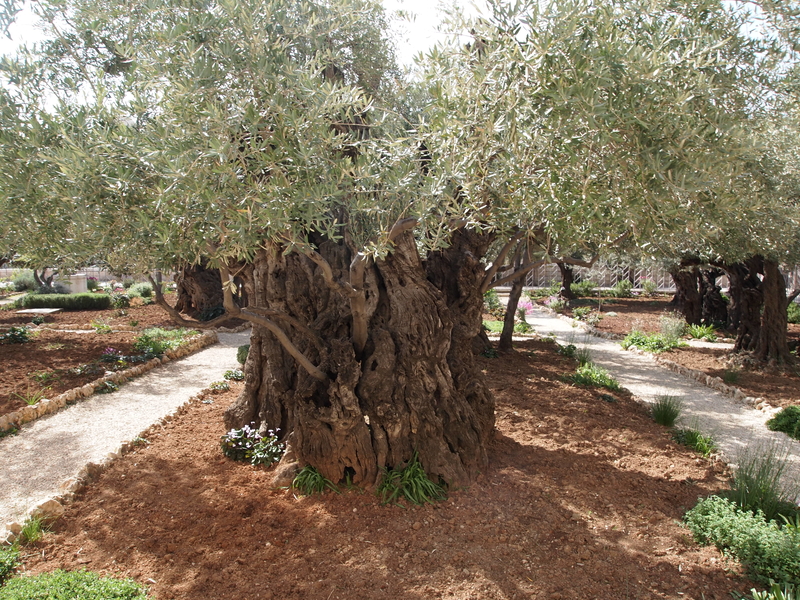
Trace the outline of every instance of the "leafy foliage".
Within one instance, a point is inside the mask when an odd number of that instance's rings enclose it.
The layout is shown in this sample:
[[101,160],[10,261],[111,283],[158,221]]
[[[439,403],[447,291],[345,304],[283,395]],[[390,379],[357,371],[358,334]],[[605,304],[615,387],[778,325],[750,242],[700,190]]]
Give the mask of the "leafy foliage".
[[682,412],[683,404],[679,398],[667,395],[663,395],[655,398],[655,402],[650,407],[652,419],[660,425],[667,427],[673,427]]
[[416,505],[421,505],[427,503],[433,503],[447,498],[445,487],[430,480],[419,462],[416,451],[409,462],[404,467],[388,470],[384,470],[382,479],[377,489],[382,504],[399,504],[403,498]]
[[246,344],[238,347],[237,352],[236,358],[238,363],[242,365],[245,364],[249,353],[250,345]]
[[800,587],[787,583],[781,585],[777,583],[770,581],[770,589],[762,591],[751,590],[752,596],[752,600],[800,600]]
[[187,338],[198,333],[194,330],[189,330],[181,328],[173,330],[166,330],[159,328],[148,328],[143,331],[135,338],[133,346],[135,351],[147,357],[159,357],[168,350],[176,348],[182,344]]
[[313,466],[307,465],[294,477],[291,487],[297,490],[304,495],[322,494],[326,491],[332,491],[339,494],[339,488],[331,481],[326,478]]
[[627,298],[632,297],[632,283],[627,279],[620,279],[610,290],[610,296],[617,298]]
[[768,420],[766,424],[769,429],[773,431],[777,431],[785,433],[791,437],[796,439],[800,439],[800,406],[787,406],[777,413],[772,419]]
[[117,293],[113,293],[108,297],[110,298],[111,306],[116,309],[122,309],[130,307],[130,298],[127,294]]
[[673,431],[672,436],[675,441],[694,450],[704,457],[707,457],[717,450],[717,445],[712,437],[704,434],[695,428],[680,428]]
[[578,283],[572,283],[569,288],[576,297],[584,297],[591,296],[595,295],[596,285],[595,283],[589,280],[585,280]]
[[0,335],[0,343],[14,344],[25,343],[31,341],[31,334],[29,328],[22,326],[24,327],[12,327],[5,333]]
[[153,288],[151,284],[147,282],[139,282],[131,285],[127,290],[127,295],[130,297],[151,298],[153,294]]
[[800,323],[800,303],[792,302],[787,305],[787,319],[788,323],[796,324]]
[[620,391],[621,388],[618,382],[604,369],[592,363],[585,363],[577,368],[576,373],[571,375],[565,376],[565,380],[579,386],[585,386],[602,387],[614,391]]
[[41,517],[30,516],[23,523],[20,535],[22,542],[26,544],[31,544],[41,540],[45,533],[49,531],[46,521]]
[[800,554],[796,551],[800,544],[800,533],[790,528],[782,528],[774,521],[769,521],[759,509],[754,512],[742,508],[729,499],[712,496],[701,501],[685,515],[684,520],[698,542],[713,545],[742,562],[754,580],[767,583],[771,580],[796,584],[800,583]]
[[224,373],[224,378],[227,380],[239,381],[243,381],[245,377],[244,372],[240,369],[234,369],[228,370]]
[[215,381],[210,384],[209,387],[213,392],[221,392],[230,390],[230,384],[226,381]]
[[269,465],[280,460],[285,450],[285,444],[278,441],[277,433],[279,430],[269,430],[262,437],[257,428],[246,425],[240,429],[232,429],[221,437],[221,447],[224,455],[234,460],[249,462],[254,465]]
[[29,294],[21,298],[17,301],[19,306],[26,309],[39,308],[60,308],[66,310],[104,310],[111,307],[111,299],[107,294],[84,293],[77,294]]
[[651,297],[657,294],[658,289],[658,285],[653,281],[649,279],[643,279],[640,283],[642,289],[644,294]]
[[0,547],[0,587],[11,576],[19,561],[19,550],[17,546],[11,546],[9,547]]
[[655,333],[649,334],[639,331],[633,331],[620,342],[623,349],[628,349],[633,346],[639,349],[655,353],[660,353],[688,345],[681,340],[673,337],[669,337],[661,333]]
[[716,329],[713,325],[703,325],[689,324],[686,328],[686,332],[691,338],[696,339],[705,340],[711,342],[715,342],[717,338],[715,333]]
[[687,325],[686,321],[682,315],[675,313],[664,313],[659,318],[659,327],[662,335],[668,339],[678,339],[685,334]]
[[66,572],[59,569],[51,573],[47,573],[36,576],[11,578],[0,590],[0,600],[74,600],[78,598],[82,600],[149,600],[145,589],[131,579],[118,579],[102,577],[96,573],[85,571]]

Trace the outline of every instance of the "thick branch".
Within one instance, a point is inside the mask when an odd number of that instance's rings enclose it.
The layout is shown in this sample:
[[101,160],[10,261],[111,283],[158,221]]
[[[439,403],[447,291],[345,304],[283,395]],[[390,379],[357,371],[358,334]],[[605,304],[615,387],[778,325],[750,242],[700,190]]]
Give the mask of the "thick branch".
[[521,230],[515,233],[503,247],[496,258],[487,270],[480,288],[480,293],[482,294],[490,288],[492,280],[505,259],[508,253],[514,245],[524,234]]
[[392,242],[405,232],[414,228],[418,224],[418,219],[413,217],[398,220],[392,227],[389,233],[388,239]]
[[334,277],[331,266],[326,259],[316,251],[310,248],[306,248],[302,250],[305,255],[321,268],[324,279],[329,288],[348,296],[355,293],[352,285],[338,281]]
[[800,294],[800,289],[795,289],[788,295],[787,300],[787,306],[795,300]]
[[491,283],[488,289],[489,289],[503,285],[525,275],[531,270],[548,262],[547,258],[530,262],[520,268],[510,275],[507,276]]
[[588,268],[591,268],[595,263],[599,257],[599,254],[595,254],[589,261],[584,261],[579,259],[569,258],[551,258],[553,262],[560,262],[560,263]]

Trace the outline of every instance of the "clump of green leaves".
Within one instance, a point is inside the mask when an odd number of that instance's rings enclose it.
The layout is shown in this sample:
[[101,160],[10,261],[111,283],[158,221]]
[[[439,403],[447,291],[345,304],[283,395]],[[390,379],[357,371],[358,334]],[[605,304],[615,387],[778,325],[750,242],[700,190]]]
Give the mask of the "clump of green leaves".
[[573,317],[578,320],[585,320],[592,311],[592,307],[588,306],[581,307],[577,307],[573,309],[572,314]]
[[640,283],[643,292],[645,296],[651,297],[657,295],[658,287],[657,283],[649,279],[643,279]]
[[141,332],[136,338],[133,345],[135,351],[147,357],[160,357],[168,350],[176,348],[182,344],[188,338],[198,332],[181,328],[173,330],[166,330],[159,328],[148,328]]
[[147,282],[140,282],[132,284],[128,289],[127,294],[130,297],[139,297],[145,299],[150,298],[153,294],[153,288],[151,284]]
[[144,588],[131,579],[119,579],[102,577],[95,573],[87,571],[76,571],[70,572],[57,570],[53,572],[30,577],[19,577],[10,579],[0,590],[0,600],[74,600],[78,598],[82,600],[149,600]]
[[246,344],[238,347],[237,350],[237,356],[236,356],[238,364],[244,365],[246,362],[249,353],[250,345]]
[[797,550],[800,545],[800,533],[790,528],[782,528],[774,521],[768,520],[760,510],[753,511],[745,509],[729,499],[716,496],[712,496],[701,501],[685,515],[684,520],[698,542],[704,544],[712,544],[725,553],[738,559],[746,568],[754,580],[766,583],[776,580],[797,585],[800,581],[800,554]]
[[19,551],[18,546],[14,545],[9,547],[0,547],[0,587],[8,579],[10,578],[19,561]]
[[752,600],[800,600],[800,587],[787,583],[781,585],[771,580],[769,590],[759,591],[751,589]]
[[41,325],[45,323],[45,316],[43,315],[36,315],[31,319],[31,323],[34,325]]
[[400,500],[405,499],[416,505],[420,505],[443,500],[447,497],[445,487],[439,483],[435,483],[430,480],[419,461],[417,452],[414,453],[410,461],[403,467],[388,470],[384,469],[382,480],[377,489],[382,504],[390,503],[400,505]]
[[793,500],[799,495],[798,483],[784,483],[784,477],[788,462],[788,454],[786,450],[781,450],[776,444],[763,447],[748,448],[737,456],[737,465],[730,483],[730,490],[722,494],[746,511],[760,511],[768,521],[778,520],[781,516],[793,517],[798,510]]
[[602,387],[614,391],[620,391],[621,387],[617,381],[604,369],[590,362],[578,366],[575,374],[569,375],[564,378],[567,381],[576,385],[583,386]]
[[90,323],[91,327],[95,330],[96,333],[101,334],[107,334],[112,332],[111,326],[104,322],[95,320],[92,320]]
[[30,406],[35,405],[45,397],[46,392],[49,388],[47,387],[39,389],[32,389],[29,385],[26,391],[22,393],[15,392],[12,394]]
[[568,358],[575,358],[577,350],[577,347],[573,344],[562,345],[558,344],[556,349],[558,353]]
[[205,322],[210,321],[224,314],[225,310],[224,306],[218,305],[219,306],[209,307],[200,312],[197,316],[197,319]]
[[514,332],[523,334],[530,333],[533,329],[531,325],[525,321],[520,321],[514,324]]
[[224,373],[224,379],[229,380],[238,381],[242,381],[245,377],[244,372],[240,369],[234,369],[228,370]]
[[297,490],[304,495],[321,494],[328,490],[332,491],[336,493],[340,493],[338,488],[333,482],[326,478],[313,466],[307,465],[294,477],[291,487]]
[[499,354],[495,348],[491,347],[487,348],[481,353],[483,357],[492,359],[499,358]]
[[246,425],[240,429],[232,429],[221,437],[221,447],[224,455],[234,460],[249,462],[254,465],[269,465],[280,460],[285,450],[285,444],[279,442],[277,435],[278,430],[267,430],[266,435],[261,435],[257,428]]
[[621,279],[611,288],[610,293],[611,296],[617,298],[627,298],[632,297],[632,283],[627,279]]
[[686,328],[686,333],[693,339],[705,340],[711,342],[715,342],[717,338],[715,333],[717,329],[712,325],[703,325],[689,324]]
[[701,433],[697,428],[680,428],[673,431],[672,436],[676,442],[693,449],[701,455],[706,458],[716,451],[717,447],[716,443],[712,437]]
[[577,297],[586,297],[594,295],[596,288],[596,284],[591,281],[585,280],[578,283],[571,283],[570,288],[571,292]]
[[126,294],[118,293],[114,293],[110,295],[110,304],[113,308],[118,309],[122,309],[130,307],[130,297]]
[[0,335],[0,343],[11,344],[28,343],[32,338],[29,327],[12,327],[5,333]]
[[214,381],[209,386],[210,390],[215,392],[219,392],[228,391],[230,388],[230,384],[226,381]]
[[651,415],[654,421],[660,425],[667,427],[673,427],[682,412],[683,404],[679,398],[667,395],[656,396],[654,403],[650,406]]
[[502,320],[505,313],[505,308],[500,301],[496,289],[492,288],[483,293],[484,311],[496,318]]
[[785,407],[766,423],[767,427],[771,430],[785,433],[791,437],[796,439],[800,439],[800,406],[793,406]]
[[633,331],[620,342],[623,349],[628,349],[633,346],[639,349],[655,353],[659,353],[681,347],[685,347],[687,344],[678,338],[674,337],[670,337],[660,333],[655,333],[649,334],[639,331]]
[[105,394],[114,392],[118,390],[120,386],[116,383],[111,381],[105,381],[100,385],[96,388],[96,392],[100,394]]
[[668,339],[680,339],[686,332],[687,324],[684,317],[677,313],[664,313],[659,318],[659,326],[661,334]]
[[45,518],[32,516],[26,519],[22,526],[20,534],[20,540],[26,544],[31,544],[41,540],[45,533],[49,531]]
[[795,302],[790,302],[787,307],[787,319],[788,323],[796,324],[800,323],[800,305]]

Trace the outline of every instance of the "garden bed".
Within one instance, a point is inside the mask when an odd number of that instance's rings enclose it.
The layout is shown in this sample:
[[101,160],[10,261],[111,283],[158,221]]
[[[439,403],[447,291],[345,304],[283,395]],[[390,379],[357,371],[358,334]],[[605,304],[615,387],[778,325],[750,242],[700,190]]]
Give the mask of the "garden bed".
[[132,577],[148,586],[156,600],[208,598],[312,599],[479,598],[483,600],[522,598],[578,599],[613,598],[722,599],[751,587],[713,548],[696,546],[679,520],[698,498],[722,489],[726,469],[679,446],[626,394],[569,385],[561,380],[577,363],[556,353],[553,343],[531,341],[518,344],[520,351],[496,359],[480,358],[497,400],[497,433],[490,450],[490,468],[468,489],[451,491],[449,501],[419,508],[382,507],[372,493],[351,492],[302,498],[284,489],[270,489],[271,471],[224,459],[219,449],[223,412],[239,390],[209,397],[214,403],[193,402],[180,417],[145,434],[147,441],[114,463],[70,505],[50,536],[26,549],[25,569],[33,574],[58,568],[85,569]]

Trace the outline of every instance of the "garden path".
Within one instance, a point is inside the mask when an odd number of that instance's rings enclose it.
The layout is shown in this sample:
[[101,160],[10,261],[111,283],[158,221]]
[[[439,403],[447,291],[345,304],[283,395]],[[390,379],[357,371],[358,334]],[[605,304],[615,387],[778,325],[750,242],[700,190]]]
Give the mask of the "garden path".
[[4,524],[22,521],[30,508],[63,492],[62,485],[89,463],[98,463],[149,427],[177,409],[189,399],[214,381],[221,380],[225,371],[237,367],[236,354],[238,346],[249,343],[249,331],[239,333],[218,333],[219,342],[184,358],[170,362],[135,379],[111,394],[97,394],[54,414],[25,425],[18,434],[0,439],[0,531]]
[[574,326],[572,322],[535,306],[526,319],[540,335],[554,334],[560,344],[573,344],[579,348],[589,348],[593,362],[605,369],[642,401],[652,403],[657,396],[667,395],[679,398],[684,403],[680,423],[698,429],[703,433],[712,435],[729,463],[735,463],[737,456],[747,448],[767,448],[774,444],[788,455],[788,467],[785,476],[787,482],[800,482],[800,442],[781,433],[768,430],[764,423],[775,414],[776,410],[761,411],[739,402],[681,375],[672,372],[657,364],[651,355],[623,350],[618,342],[594,336]]

